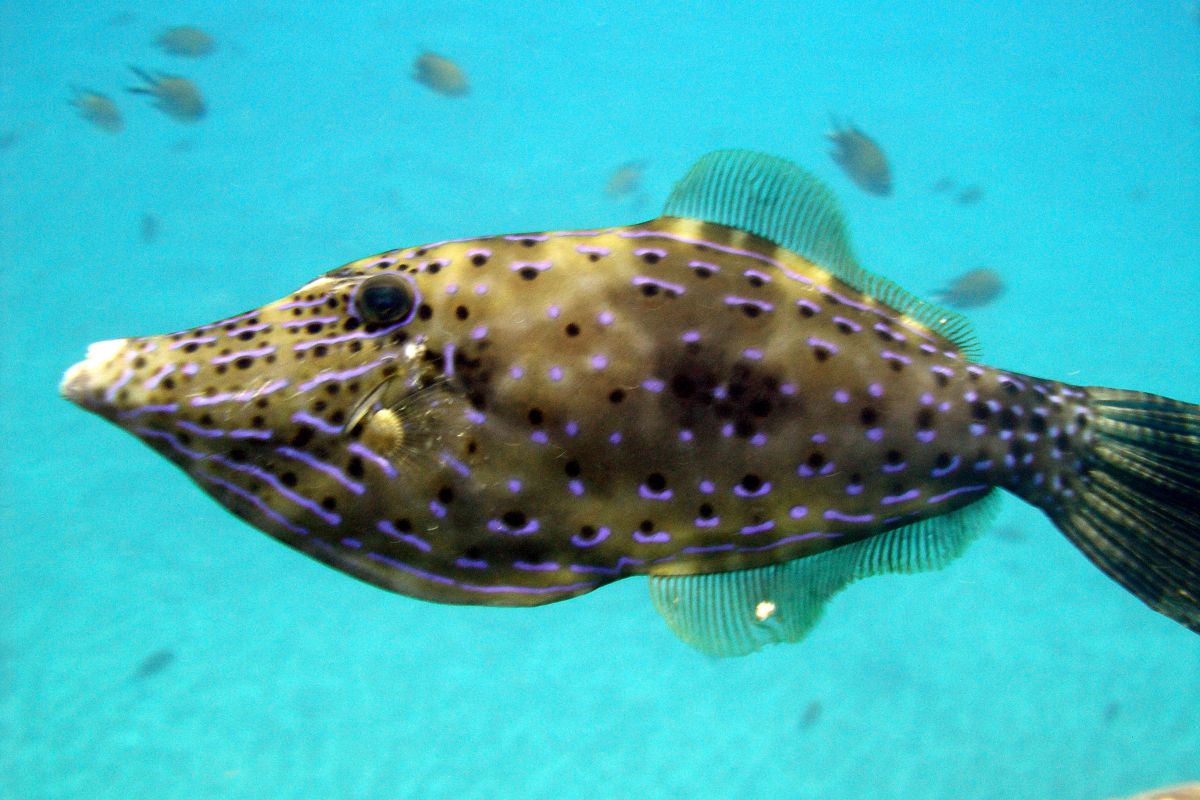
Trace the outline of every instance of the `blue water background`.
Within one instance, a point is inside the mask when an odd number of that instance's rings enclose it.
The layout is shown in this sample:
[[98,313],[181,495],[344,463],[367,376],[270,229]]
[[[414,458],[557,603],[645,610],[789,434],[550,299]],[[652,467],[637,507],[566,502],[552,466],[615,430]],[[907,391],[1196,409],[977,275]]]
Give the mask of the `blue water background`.
[[[306,559],[232,518],[147,447],[56,397],[58,376],[95,340],[187,328],[257,306],[346,261],[392,247],[467,235],[626,223],[653,216],[672,184],[696,157],[715,147],[752,147],[788,156],[826,177],[842,197],[862,262],[922,294],[972,267],[993,266],[1009,284],[1001,300],[973,314],[990,363],[1034,374],[1200,399],[1200,28],[1185,2],[661,3],[51,3],[9,0],[0,5],[0,133],[15,133],[0,157],[0,798],[931,798],[1096,800],[1200,776],[1200,637],[1150,611],[1092,566],[1034,510],[1008,499],[997,526],[952,567],[936,574],[870,579],[838,596],[809,640],[737,660],[710,660],[679,643],[651,609],[643,578],[624,581],[577,600],[532,610],[443,607],[381,592]],[[823,137],[831,113],[854,121],[886,147],[896,173],[894,197],[866,196],[831,163]],[[212,107],[203,123],[184,127],[126,92],[131,64],[195,79]],[[474,88],[464,99],[442,98],[410,79],[411,62],[425,48],[456,59]],[[113,95],[125,116],[126,130],[111,136],[80,120],[66,102],[73,84]],[[214,34],[220,51],[200,61],[167,56],[150,43],[164,26],[192,23]],[[642,193],[615,201],[601,191],[613,169],[634,158],[648,163]],[[960,207],[928,187],[943,175],[985,188],[980,204]],[[160,673],[136,678],[142,659],[166,648],[175,658]],[[138,221],[149,212],[162,222],[156,242],[141,241]]]

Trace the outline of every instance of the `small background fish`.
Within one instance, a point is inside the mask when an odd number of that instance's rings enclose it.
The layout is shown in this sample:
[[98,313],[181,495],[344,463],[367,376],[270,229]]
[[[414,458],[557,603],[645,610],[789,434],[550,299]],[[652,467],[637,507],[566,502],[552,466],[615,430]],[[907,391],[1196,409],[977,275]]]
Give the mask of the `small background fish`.
[[195,26],[177,26],[163,31],[155,38],[154,43],[157,47],[168,54],[191,58],[197,58],[209,55],[216,50],[216,43],[212,36],[205,31]]
[[153,98],[152,105],[163,113],[177,121],[190,124],[201,120],[207,115],[207,105],[198,87],[188,79],[178,76],[159,73],[154,75],[135,67],[129,68],[143,81],[143,85],[127,88],[130,93],[145,95]]
[[466,73],[457,63],[443,56],[430,52],[425,52],[416,59],[413,68],[413,79],[437,93],[449,97],[463,97],[470,93],[470,88]]
[[830,152],[830,156],[854,183],[866,192],[880,196],[889,196],[892,191],[891,169],[884,151],[873,139],[855,127],[842,125],[835,120],[833,124],[833,130],[825,135],[833,143],[834,149]]
[[1006,287],[999,273],[989,268],[978,268],[966,272],[956,278],[947,286],[934,292],[933,296],[939,301],[960,309],[969,309],[978,308],[992,303],[1002,295]]
[[74,88],[70,104],[76,108],[80,117],[87,121],[97,128],[108,133],[119,133],[125,128],[122,116],[115,102],[108,96],[86,89]]

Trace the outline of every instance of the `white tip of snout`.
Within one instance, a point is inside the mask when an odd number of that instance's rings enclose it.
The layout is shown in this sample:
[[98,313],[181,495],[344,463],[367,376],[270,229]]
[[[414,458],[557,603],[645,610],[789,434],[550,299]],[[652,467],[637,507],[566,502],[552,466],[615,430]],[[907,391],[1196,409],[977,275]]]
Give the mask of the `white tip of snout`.
[[80,404],[88,392],[94,388],[95,376],[111,363],[123,349],[127,339],[114,339],[93,343],[88,347],[85,359],[70,367],[65,373],[60,383],[59,390],[63,397]]

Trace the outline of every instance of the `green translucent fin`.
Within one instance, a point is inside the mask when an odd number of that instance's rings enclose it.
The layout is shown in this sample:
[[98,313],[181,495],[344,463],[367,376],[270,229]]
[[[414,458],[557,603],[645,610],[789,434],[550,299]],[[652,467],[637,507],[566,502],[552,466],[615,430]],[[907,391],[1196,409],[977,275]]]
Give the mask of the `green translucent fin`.
[[736,656],[754,652],[769,644],[800,641],[819,619],[827,602],[845,586],[865,576],[888,573],[912,573],[942,568],[963,553],[969,543],[988,525],[998,504],[993,491],[979,501],[955,512],[909,525],[820,554],[762,568],[725,573],[681,576],[650,576],[650,594],[655,607],[682,641],[711,656]]
[[950,341],[968,358],[978,357],[978,344],[968,321],[960,315],[912,295],[890,281],[866,271],[855,261],[843,216],[833,192],[817,178],[786,159],[744,150],[721,150],[704,155],[675,186],[664,208],[664,215],[702,220],[747,231],[796,253],[823,268],[848,285],[909,316]]

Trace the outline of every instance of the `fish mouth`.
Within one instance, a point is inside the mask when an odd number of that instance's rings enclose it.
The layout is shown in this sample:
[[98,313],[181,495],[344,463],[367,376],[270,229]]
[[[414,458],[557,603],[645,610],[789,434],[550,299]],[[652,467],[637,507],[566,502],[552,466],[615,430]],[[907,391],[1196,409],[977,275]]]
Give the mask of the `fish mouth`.
[[113,366],[125,348],[128,339],[113,339],[93,343],[88,348],[84,359],[67,369],[59,385],[59,393],[66,399],[84,408],[100,413],[111,407],[113,399],[110,395],[115,394],[115,385],[108,380],[113,371]]

